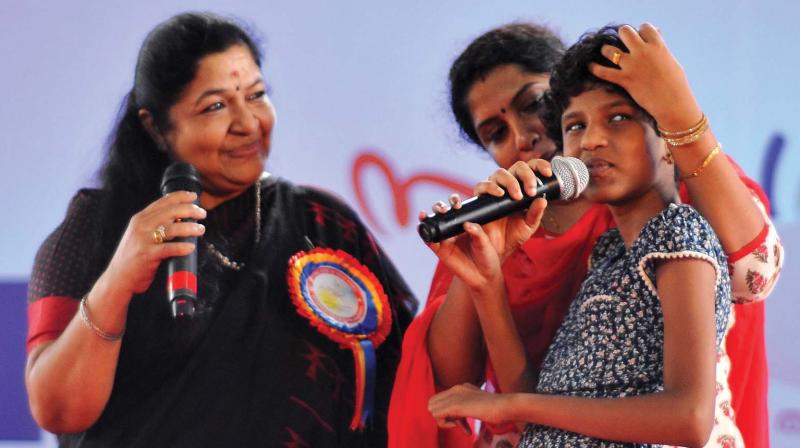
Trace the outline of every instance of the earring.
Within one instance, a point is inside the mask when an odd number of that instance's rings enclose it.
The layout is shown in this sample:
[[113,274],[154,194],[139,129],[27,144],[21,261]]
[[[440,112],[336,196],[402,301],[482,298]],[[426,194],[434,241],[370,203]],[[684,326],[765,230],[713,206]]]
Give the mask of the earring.
[[661,157],[662,161],[663,161],[669,165],[673,165],[674,161],[671,151],[667,148],[665,154]]

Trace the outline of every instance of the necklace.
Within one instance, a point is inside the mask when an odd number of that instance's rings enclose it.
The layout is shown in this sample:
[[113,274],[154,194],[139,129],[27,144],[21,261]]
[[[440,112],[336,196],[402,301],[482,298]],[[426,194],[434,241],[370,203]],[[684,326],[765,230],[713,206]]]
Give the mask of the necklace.
[[[232,260],[221,252],[211,243],[204,239],[204,241],[210,254],[211,254],[224,266],[235,271],[239,271],[245,267],[245,263]],[[261,178],[255,184],[255,230],[254,245],[257,245],[260,240],[261,234],[260,226],[261,224]]]

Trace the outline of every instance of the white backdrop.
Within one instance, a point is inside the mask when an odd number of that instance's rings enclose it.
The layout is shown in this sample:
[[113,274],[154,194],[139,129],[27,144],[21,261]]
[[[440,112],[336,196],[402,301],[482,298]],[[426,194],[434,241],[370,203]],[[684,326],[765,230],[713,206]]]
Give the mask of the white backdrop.
[[[451,181],[470,185],[494,169],[488,158],[461,140],[447,106],[446,77],[450,62],[472,39],[489,28],[513,20],[535,20],[553,25],[570,44],[585,30],[613,22],[655,22],[688,73],[701,104],[727,151],[770,192],[787,255],[784,274],[768,304],[767,328],[771,375],[772,446],[800,446],[800,362],[792,345],[794,321],[800,313],[795,291],[800,285],[800,269],[793,256],[800,248],[800,202],[798,198],[798,83],[800,79],[796,33],[800,7],[791,2],[742,0],[722,3],[681,0],[670,2],[483,1],[393,2],[382,6],[370,1],[312,2],[228,0],[223,11],[215,2],[166,0],[148,5],[128,2],[0,2],[0,204],[4,218],[0,235],[0,284],[19,285],[27,280],[37,246],[61,220],[70,197],[78,187],[90,185],[122,96],[130,89],[137,50],[147,32],[161,20],[184,10],[209,10],[242,18],[262,33],[266,55],[264,71],[278,115],[268,170],[294,181],[320,186],[339,194],[363,215],[420,299],[424,299],[435,260],[415,235],[416,212],[452,191]],[[19,333],[25,331],[24,296],[10,286],[0,290],[0,311],[17,333],[0,333],[3,354],[0,381],[9,384],[0,395],[0,446],[44,446],[53,442],[9,428],[4,431],[2,422],[25,412],[21,381],[24,353]],[[356,183],[368,193],[363,203],[355,196]]]

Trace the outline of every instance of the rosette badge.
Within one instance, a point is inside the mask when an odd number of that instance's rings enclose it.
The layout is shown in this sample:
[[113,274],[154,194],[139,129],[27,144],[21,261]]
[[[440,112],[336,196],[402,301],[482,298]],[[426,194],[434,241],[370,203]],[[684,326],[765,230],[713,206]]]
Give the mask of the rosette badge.
[[376,367],[375,349],[385,340],[391,329],[392,315],[385,292],[374,274],[348,253],[338,250],[317,248],[308,252],[300,251],[290,259],[287,274],[290,295],[299,314],[306,318],[318,331],[337,343],[343,348],[353,351],[355,366],[355,407],[350,426],[352,430],[363,427],[373,408]]

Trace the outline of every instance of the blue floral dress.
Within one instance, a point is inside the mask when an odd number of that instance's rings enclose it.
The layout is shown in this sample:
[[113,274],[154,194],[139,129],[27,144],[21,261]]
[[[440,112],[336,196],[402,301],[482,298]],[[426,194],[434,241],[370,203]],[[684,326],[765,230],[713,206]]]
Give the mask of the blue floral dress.
[[[716,270],[715,322],[717,348],[721,344],[731,307],[730,284],[726,257],[710,225],[690,206],[672,204],[648,221],[633,244],[627,250],[617,229],[610,230],[600,237],[591,255],[589,272],[550,348],[543,364],[537,390],[543,394],[588,397],[622,397],[649,394],[663,390],[663,347],[664,337],[662,309],[657,294],[655,262],[674,258],[693,258],[709,261]],[[650,447],[659,445],[625,443],[606,441],[540,425],[528,425],[521,439],[519,447]]]

